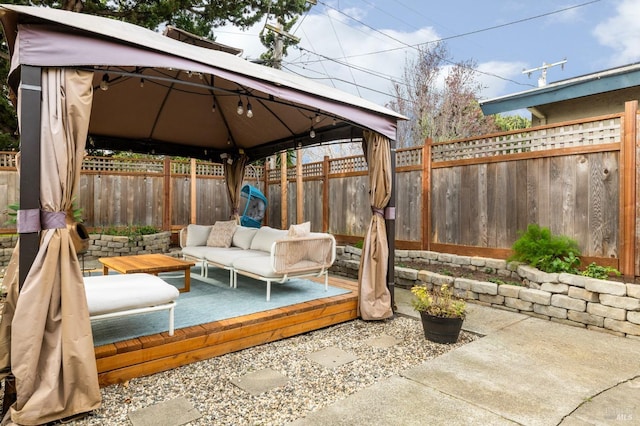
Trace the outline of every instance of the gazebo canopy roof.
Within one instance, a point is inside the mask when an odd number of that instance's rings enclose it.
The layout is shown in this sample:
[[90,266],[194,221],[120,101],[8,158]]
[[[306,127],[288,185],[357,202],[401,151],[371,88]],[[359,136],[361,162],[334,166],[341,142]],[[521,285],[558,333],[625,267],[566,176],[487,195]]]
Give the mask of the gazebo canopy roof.
[[[217,160],[222,152],[234,155],[244,152],[252,159],[261,158],[286,149],[361,137],[362,131],[368,129],[395,140],[397,120],[406,117],[371,102],[302,77],[252,63],[232,54],[184,43],[138,26],[111,19],[48,8],[8,5],[0,5],[0,20],[13,59],[9,80],[13,90],[18,91],[20,65],[83,68],[94,72],[94,95],[89,132],[95,147],[186,156]],[[253,117],[246,116],[250,107]],[[238,114],[240,104],[244,113]]]

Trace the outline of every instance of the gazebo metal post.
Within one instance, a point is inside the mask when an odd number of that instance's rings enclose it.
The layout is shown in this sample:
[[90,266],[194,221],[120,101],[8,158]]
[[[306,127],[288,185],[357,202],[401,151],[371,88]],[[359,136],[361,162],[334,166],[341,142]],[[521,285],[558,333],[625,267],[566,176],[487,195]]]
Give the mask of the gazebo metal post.
[[394,295],[395,279],[395,222],[396,190],[396,140],[390,140],[391,185],[391,193],[389,201],[385,210],[385,223],[387,235],[389,253],[388,262],[387,284],[391,297],[391,307],[395,312],[395,299]]
[[[40,153],[41,109],[41,68],[22,65],[21,70],[21,81],[20,90],[21,102],[20,115],[21,119],[20,138],[20,149],[21,153],[20,162],[20,210],[40,209]],[[39,232],[20,232],[19,237],[19,289],[21,290],[39,249]],[[12,404],[16,402],[15,377],[10,373],[5,379],[4,395],[2,409],[3,416]],[[28,325],[22,323],[23,327]]]
[[[20,210],[40,209],[40,174],[41,98],[42,94],[41,81],[41,67],[23,66],[21,68],[21,110],[20,149],[21,153],[20,168]],[[38,251],[39,243],[39,232],[19,233],[20,248],[19,263],[19,287],[21,290]]]

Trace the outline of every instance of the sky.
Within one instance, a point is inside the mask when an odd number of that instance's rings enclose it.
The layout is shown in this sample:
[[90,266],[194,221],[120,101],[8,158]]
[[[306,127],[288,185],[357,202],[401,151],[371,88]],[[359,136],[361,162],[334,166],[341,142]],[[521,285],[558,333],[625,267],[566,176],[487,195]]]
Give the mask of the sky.
[[[290,49],[283,61],[283,69],[321,82],[385,106],[392,98],[392,81],[400,81],[407,62],[415,59],[417,52],[416,45],[426,45],[440,41],[445,43],[452,62],[473,61],[478,69],[477,77],[482,86],[480,99],[488,99],[536,88],[542,71],[534,71],[529,75],[523,71],[566,60],[566,64],[547,68],[547,82],[551,83],[640,61],[640,0],[548,0],[526,1],[504,0],[460,0],[438,1],[412,0],[318,0],[308,13],[289,32],[301,39],[299,47]],[[215,30],[216,41],[244,49],[243,57],[256,60],[264,50],[258,38],[266,20],[243,32],[230,26]]]

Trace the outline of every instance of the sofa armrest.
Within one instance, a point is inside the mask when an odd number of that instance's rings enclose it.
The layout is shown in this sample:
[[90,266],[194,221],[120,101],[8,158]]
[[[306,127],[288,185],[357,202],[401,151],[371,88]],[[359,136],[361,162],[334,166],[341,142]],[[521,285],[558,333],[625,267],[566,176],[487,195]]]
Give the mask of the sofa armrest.
[[279,274],[293,274],[311,271],[322,271],[326,270],[334,263],[336,256],[336,243],[334,237],[329,234],[316,234],[311,236],[303,237],[281,239],[274,242],[271,249],[271,265],[274,271]]
[[179,244],[181,248],[182,248],[186,247],[187,235],[187,227],[183,227],[185,228],[180,229],[179,234]]

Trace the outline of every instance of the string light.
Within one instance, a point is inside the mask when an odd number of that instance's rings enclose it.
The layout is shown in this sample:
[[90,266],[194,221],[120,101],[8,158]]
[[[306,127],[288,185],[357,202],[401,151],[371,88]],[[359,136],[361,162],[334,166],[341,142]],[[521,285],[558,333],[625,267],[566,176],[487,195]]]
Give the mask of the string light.
[[215,99],[214,97],[212,104],[212,110],[211,108],[212,113],[215,113],[216,111],[216,104]]
[[237,109],[236,111],[238,115],[242,115],[244,111],[243,103],[242,102],[240,98],[237,105]]
[[248,98],[247,99],[247,114],[246,114],[248,118],[252,118],[253,116],[252,106]]
[[316,137],[316,135],[313,124],[313,118],[311,118],[311,125],[309,135],[310,138],[312,139]]
[[102,80],[100,83],[100,89],[104,91],[107,91],[109,88],[109,78],[108,74],[105,73],[103,76]]

